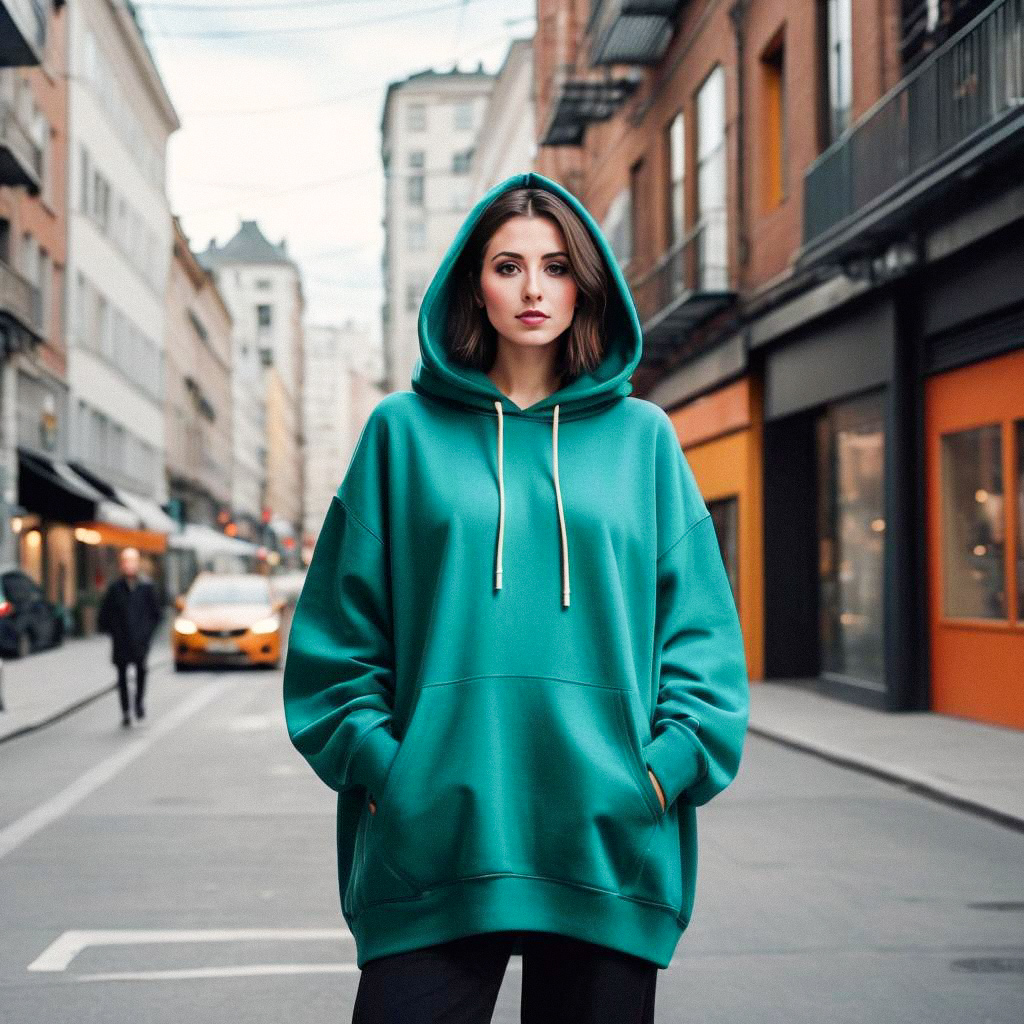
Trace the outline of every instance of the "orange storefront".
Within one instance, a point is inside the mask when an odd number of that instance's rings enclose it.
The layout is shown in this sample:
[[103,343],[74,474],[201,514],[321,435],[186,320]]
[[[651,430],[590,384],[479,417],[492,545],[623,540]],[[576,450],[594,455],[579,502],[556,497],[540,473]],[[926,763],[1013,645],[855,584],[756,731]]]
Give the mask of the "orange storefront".
[[668,411],[684,451],[713,518],[739,612],[750,679],[756,682],[764,678],[763,632],[762,469],[760,394],[755,381],[745,377]]
[[1024,348],[998,356],[928,377],[925,389],[927,529],[932,708],[936,711],[1024,729]]

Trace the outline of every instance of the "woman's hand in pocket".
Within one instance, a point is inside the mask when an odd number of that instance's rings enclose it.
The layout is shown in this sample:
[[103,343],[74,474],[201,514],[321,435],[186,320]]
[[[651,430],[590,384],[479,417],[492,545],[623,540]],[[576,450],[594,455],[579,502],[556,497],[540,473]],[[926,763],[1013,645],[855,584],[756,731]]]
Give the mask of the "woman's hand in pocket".
[[666,803],[664,793],[661,786],[653,772],[648,767],[648,773],[656,790],[658,796],[662,811],[664,811],[666,807]]

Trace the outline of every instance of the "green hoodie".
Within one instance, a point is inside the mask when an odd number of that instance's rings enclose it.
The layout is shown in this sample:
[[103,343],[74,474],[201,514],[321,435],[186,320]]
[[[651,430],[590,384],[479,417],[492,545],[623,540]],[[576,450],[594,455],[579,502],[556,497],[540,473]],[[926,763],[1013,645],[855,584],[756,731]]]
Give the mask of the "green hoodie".
[[[289,738],[324,782],[339,793],[336,836],[342,913],[356,941],[357,963],[475,933],[503,930],[555,931],[668,965],[693,909],[697,862],[696,810],[724,789],[738,772],[748,717],[748,683],[739,618],[710,516],[666,412],[631,394],[629,379],[642,355],[642,334],[629,290],[600,228],[575,196],[541,174],[525,172],[494,186],[471,210],[424,296],[419,316],[420,353],[410,390],[386,395],[369,416],[318,538],[290,630],[282,687]],[[450,362],[444,344],[452,266],[483,209],[501,192],[523,185],[548,189],[570,204],[591,232],[606,263],[610,283],[605,356],[597,368],[524,410],[501,393],[484,372]],[[652,769],[668,800],[664,811],[647,770]]]

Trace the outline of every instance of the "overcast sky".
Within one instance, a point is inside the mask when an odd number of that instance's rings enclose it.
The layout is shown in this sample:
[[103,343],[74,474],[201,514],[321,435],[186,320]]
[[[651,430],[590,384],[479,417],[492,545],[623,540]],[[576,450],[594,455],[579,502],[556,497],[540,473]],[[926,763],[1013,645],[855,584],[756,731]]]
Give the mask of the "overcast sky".
[[271,242],[284,239],[302,271],[309,323],[340,322],[350,316],[370,323],[376,339],[380,332],[383,173],[380,160],[380,121],[386,84],[430,67],[448,71],[456,60],[464,71],[483,61],[485,70],[497,71],[510,40],[534,34],[535,0],[145,0],[137,4],[146,36],[182,124],[169,143],[168,186],[171,210],[179,215],[194,250],[204,249],[212,236],[222,245],[245,219],[256,219]]

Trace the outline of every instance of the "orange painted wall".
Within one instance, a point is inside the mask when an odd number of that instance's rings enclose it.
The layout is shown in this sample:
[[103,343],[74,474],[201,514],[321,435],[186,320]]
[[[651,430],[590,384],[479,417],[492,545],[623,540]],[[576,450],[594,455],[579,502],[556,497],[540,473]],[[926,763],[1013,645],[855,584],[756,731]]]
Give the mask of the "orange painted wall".
[[[1017,478],[1013,421],[1024,417],[1024,349],[987,361],[931,377],[926,384],[927,514],[929,608],[931,643],[931,700],[933,710],[995,724],[1024,729],[1024,608],[1017,607],[1015,564],[1020,525],[1016,518],[1024,513],[1013,499],[1021,485]],[[998,422],[1002,428],[1005,534],[1005,563],[1008,621],[948,619],[942,616],[942,550],[940,492],[940,434]]]
[[764,679],[763,531],[761,398],[756,382],[743,379],[718,391],[668,412],[706,502],[734,496],[738,497],[738,605],[749,675],[752,682]]

